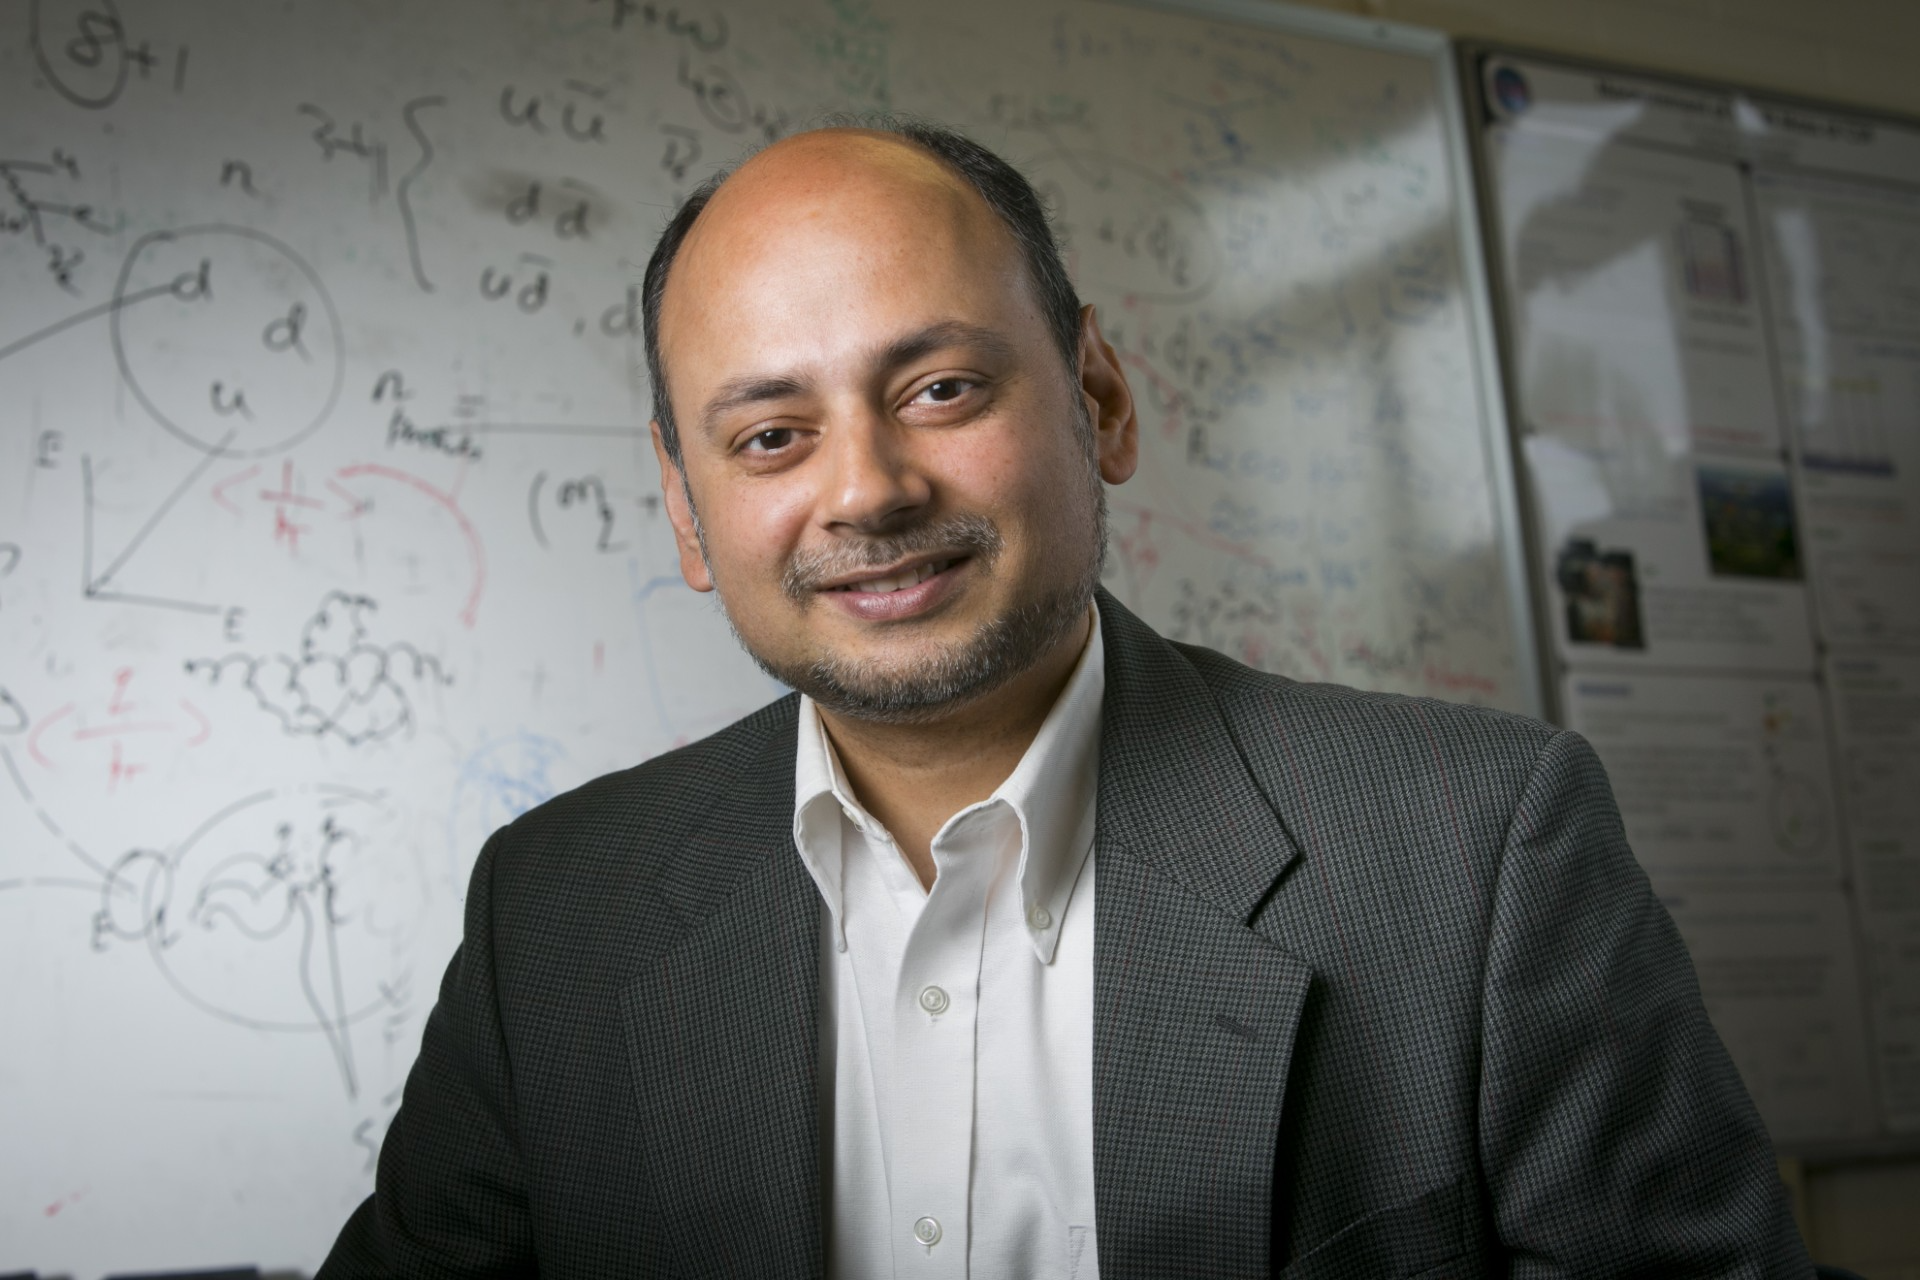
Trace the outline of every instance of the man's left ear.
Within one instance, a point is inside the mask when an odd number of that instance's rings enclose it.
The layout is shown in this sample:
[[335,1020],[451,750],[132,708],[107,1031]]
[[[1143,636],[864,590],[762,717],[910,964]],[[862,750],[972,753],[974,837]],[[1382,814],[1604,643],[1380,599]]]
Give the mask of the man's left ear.
[[1121,485],[1133,475],[1138,463],[1138,424],[1133,397],[1116,352],[1100,333],[1092,304],[1081,307],[1080,365],[1079,369],[1080,385],[1095,432],[1096,455],[1101,478],[1108,484]]

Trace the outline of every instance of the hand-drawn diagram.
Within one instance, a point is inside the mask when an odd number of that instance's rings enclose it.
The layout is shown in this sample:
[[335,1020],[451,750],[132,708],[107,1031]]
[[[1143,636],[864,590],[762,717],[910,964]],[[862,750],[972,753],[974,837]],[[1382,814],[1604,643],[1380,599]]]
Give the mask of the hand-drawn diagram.
[[223,612],[222,604],[126,590],[115,579],[218,457],[254,457],[286,450],[324,425],[338,399],[346,365],[340,318],[318,277],[289,248],[260,232],[234,226],[208,225],[143,235],[126,255],[111,300],[65,317],[0,347],[1,361],[89,320],[107,316],[121,382],[166,431],[207,455],[154,508],[143,524],[115,553],[95,559],[95,472],[91,457],[83,455],[83,595],[95,601],[149,605],[210,614]]
[[435,658],[406,643],[374,644],[370,638],[370,617],[379,607],[372,598],[335,591],[327,594],[303,626],[297,646],[289,653],[229,655],[218,659],[189,659],[184,668],[218,686],[229,674],[289,736],[332,737],[352,748],[412,731],[417,721],[409,688],[452,685],[452,678]]
[[266,234],[243,227],[215,224],[150,233],[136,241],[120,269],[111,321],[115,357],[124,382],[155,420],[185,444],[227,457],[252,458],[283,452],[319,429],[338,402],[346,367],[341,319],[318,275],[290,247]]
[[410,994],[409,932],[425,902],[420,879],[393,839],[394,814],[381,795],[334,784],[263,790],[224,806],[169,850],[132,850],[117,861],[107,877],[94,927],[95,948],[142,941],[167,981],[189,1002],[213,1016],[264,1032],[317,1032],[325,1038],[350,1097],[359,1089],[350,1029],[358,1023],[407,1009]]

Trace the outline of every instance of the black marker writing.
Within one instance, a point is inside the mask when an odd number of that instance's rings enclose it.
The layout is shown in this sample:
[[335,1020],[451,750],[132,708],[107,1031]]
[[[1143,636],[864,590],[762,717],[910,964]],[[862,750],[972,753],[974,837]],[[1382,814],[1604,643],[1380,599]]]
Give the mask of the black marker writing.
[[248,162],[236,160],[228,160],[223,163],[220,180],[220,186],[225,187],[238,186],[241,191],[250,196],[259,196],[254,186],[252,169]]
[[278,353],[295,349],[305,361],[312,358],[304,343],[303,338],[307,317],[307,310],[304,303],[294,302],[285,314],[268,323],[262,334],[262,340],[267,349]]
[[236,389],[229,393],[222,382],[214,381],[210,386],[210,397],[211,405],[215,413],[225,417],[238,414],[249,420],[253,419],[253,413],[247,402],[244,390]]
[[667,136],[667,143],[661,162],[662,168],[673,176],[676,181],[684,180],[690,167],[700,159],[702,148],[697,131],[681,126],[663,125],[662,130]]
[[729,37],[729,27],[725,14],[716,14],[707,22],[684,17],[678,8],[639,0],[612,0],[610,6],[611,26],[616,32],[626,26],[629,19],[638,19],[635,25],[661,31],[670,36],[681,39],[706,52],[713,52],[725,46]]
[[413,394],[407,387],[404,377],[399,370],[386,370],[376,379],[370,399],[375,403],[379,403],[388,398],[398,401],[410,400]]
[[348,154],[367,161],[370,165],[371,198],[377,200],[387,192],[387,149],[385,143],[367,137],[361,123],[355,122],[344,133],[329,112],[314,104],[301,103],[297,112],[318,121],[311,136],[322,152],[323,158],[330,162],[338,154]]

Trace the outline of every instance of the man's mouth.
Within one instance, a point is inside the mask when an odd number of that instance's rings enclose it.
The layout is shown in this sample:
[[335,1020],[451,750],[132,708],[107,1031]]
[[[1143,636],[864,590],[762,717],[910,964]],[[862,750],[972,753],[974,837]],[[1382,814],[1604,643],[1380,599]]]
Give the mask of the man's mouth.
[[958,562],[958,557],[931,561],[917,566],[911,566],[890,575],[847,583],[827,588],[829,591],[886,594],[910,588],[948,569]]

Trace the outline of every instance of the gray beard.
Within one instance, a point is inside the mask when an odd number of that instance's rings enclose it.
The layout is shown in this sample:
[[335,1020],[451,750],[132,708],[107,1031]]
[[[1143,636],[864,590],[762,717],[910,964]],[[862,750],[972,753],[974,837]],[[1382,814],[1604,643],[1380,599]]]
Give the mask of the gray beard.
[[[1093,552],[1084,571],[1073,580],[980,625],[963,643],[907,665],[826,657],[803,663],[782,663],[754,649],[727,619],[743,649],[772,678],[812,698],[827,711],[862,721],[890,724],[927,723],[998,688],[1033,666],[1085,617],[1105,564],[1107,521],[1104,487],[1092,477],[1096,497]],[[991,574],[1002,543],[996,528],[982,516],[964,516],[930,523],[861,543],[835,554],[796,558],[783,576],[783,590],[802,607],[816,607],[813,584],[858,568],[883,567],[924,552],[957,549],[970,553],[979,572]]]

